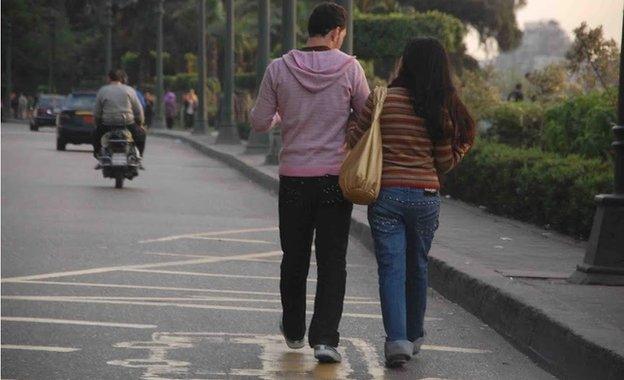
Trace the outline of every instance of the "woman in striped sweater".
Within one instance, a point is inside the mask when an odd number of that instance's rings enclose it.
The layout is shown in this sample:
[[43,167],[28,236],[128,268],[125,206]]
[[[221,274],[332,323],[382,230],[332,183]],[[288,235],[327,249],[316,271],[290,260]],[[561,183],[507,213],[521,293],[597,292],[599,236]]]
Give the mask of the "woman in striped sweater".
[[[440,188],[439,176],[455,167],[472,146],[475,134],[475,124],[465,106],[458,97],[451,78],[448,55],[438,40],[431,38],[416,38],[406,46],[397,78],[390,84],[380,119],[383,150],[383,168],[380,194],[376,202],[369,207],[368,216],[375,245],[375,252],[378,264],[380,297],[386,338],[385,348],[386,364],[391,367],[401,366],[420,350],[425,334],[423,326],[426,303],[428,254],[438,223],[440,200],[438,192]],[[347,143],[352,148],[370,126],[373,101],[371,95],[356,121],[350,124]]]

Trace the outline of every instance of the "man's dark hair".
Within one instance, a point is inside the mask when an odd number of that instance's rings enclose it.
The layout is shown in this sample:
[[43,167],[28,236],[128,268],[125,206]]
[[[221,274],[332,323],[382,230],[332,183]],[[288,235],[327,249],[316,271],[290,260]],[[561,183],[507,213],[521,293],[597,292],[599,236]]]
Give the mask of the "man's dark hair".
[[128,79],[127,75],[124,70],[120,69],[113,69],[108,72],[108,76],[111,81],[118,81],[124,83],[126,83]]
[[309,37],[324,36],[337,27],[345,28],[347,19],[347,12],[342,6],[332,3],[325,2],[315,7],[309,19],[308,28]]

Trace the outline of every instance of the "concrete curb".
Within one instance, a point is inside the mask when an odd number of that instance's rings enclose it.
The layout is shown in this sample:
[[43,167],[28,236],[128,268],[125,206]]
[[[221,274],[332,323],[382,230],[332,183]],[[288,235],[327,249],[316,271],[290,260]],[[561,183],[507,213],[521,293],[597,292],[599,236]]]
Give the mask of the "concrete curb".
[[[473,267],[468,268],[450,255],[439,254],[430,256],[429,274],[431,286],[446,298],[456,303],[479,318],[550,372],[559,377],[567,379],[624,379],[624,357],[617,352],[593,342],[543,311],[526,302],[528,296],[509,286],[501,276],[495,278],[480,272]],[[277,179],[249,165],[236,156],[216,150],[204,143],[185,135],[151,130],[150,135],[182,140],[209,157],[217,159],[236,169],[266,189],[278,193],[279,184]],[[373,244],[368,223],[352,217],[351,235],[372,251]]]

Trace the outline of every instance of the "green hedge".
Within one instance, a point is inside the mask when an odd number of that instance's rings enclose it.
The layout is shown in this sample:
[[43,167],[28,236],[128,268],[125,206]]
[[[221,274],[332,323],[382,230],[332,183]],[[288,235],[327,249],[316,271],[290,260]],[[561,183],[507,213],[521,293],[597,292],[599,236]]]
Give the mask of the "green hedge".
[[563,157],[536,149],[520,149],[501,144],[480,140],[456,170],[450,173],[445,182],[445,191],[458,199],[485,206],[492,212],[543,226],[549,226],[554,229],[576,237],[587,238],[590,232],[595,209],[594,196],[598,193],[612,193],[612,169],[610,163],[594,159],[588,159],[575,155]]
[[235,75],[235,88],[238,90],[245,89],[243,90],[255,91],[257,84],[257,78],[256,73],[240,73]]
[[[181,73],[174,75],[168,75],[164,76],[164,86],[176,92],[183,92],[187,91],[191,88],[197,90],[198,86],[198,78],[197,74],[193,73],[192,74],[186,73]],[[221,89],[220,84],[217,78],[212,77],[208,77],[206,81],[207,91],[210,93],[218,93]]]
[[484,118],[489,120],[493,124],[484,136],[494,141],[517,147],[540,147],[545,151],[556,153],[563,156],[571,154],[576,154],[588,158],[596,158],[605,161],[609,161],[612,138],[612,125],[616,120],[616,92],[612,90],[576,95],[558,103],[544,104],[533,102],[505,102],[494,106],[485,112]]
[[515,103],[505,102],[493,107],[487,111],[492,127],[487,131],[486,135],[496,141],[517,147],[532,147],[539,146],[544,124],[544,109],[539,103],[525,102],[519,102]]
[[612,125],[616,120],[616,91],[612,89],[608,91],[594,92],[573,97],[550,108],[545,115],[546,123],[542,140],[542,146],[546,149],[563,155],[574,153],[587,157],[606,159],[610,156],[611,143],[613,138],[612,131]]
[[412,13],[404,14],[400,13],[384,14],[358,14],[354,19],[354,52],[360,59],[376,59],[392,57],[399,57],[402,53],[407,42],[416,37],[423,36],[430,36],[438,38],[451,53],[458,52],[463,49],[463,40],[466,33],[466,29],[460,20],[452,16],[436,11],[422,13]]
[[465,49],[463,40],[467,30],[458,18],[436,11],[422,13],[358,14],[354,17],[354,53],[361,60],[374,60],[374,72],[376,77],[388,78],[394,69],[396,60],[402,53],[407,43],[414,37],[429,36],[438,38],[451,54],[457,53],[461,54]]

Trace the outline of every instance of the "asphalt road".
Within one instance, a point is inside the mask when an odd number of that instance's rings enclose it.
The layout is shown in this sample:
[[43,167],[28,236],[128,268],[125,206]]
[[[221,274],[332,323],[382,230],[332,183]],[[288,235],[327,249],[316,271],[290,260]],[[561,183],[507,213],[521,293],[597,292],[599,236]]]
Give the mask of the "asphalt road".
[[[68,152],[56,152],[53,131],[29,132],[26,125],[2,123],[2,321],[1,325],[2,363],[1,376],[5,379],[246,379],[369,379],[542,379],[553,378],[470,314],[431,290],[426,325],[429,339],[421,354],[400,371],[383,368],[383,331],[378,300],[376,267],[373,255],[356,241],[349,243],[347,297],[341,326],[343,362],[337,365],[317,365],[309,348],[295,351],[287,349],[277,329],[280,312],[278,285],[280,250],[278,242],[276,198],[233,170],[173,140],[148,139],[145,164],[147,170],[118,190],[93,167],[95,163],[87,146],[68,146]],[[310,301],[314,293],[315,271],[312,267],[309,285]]]

